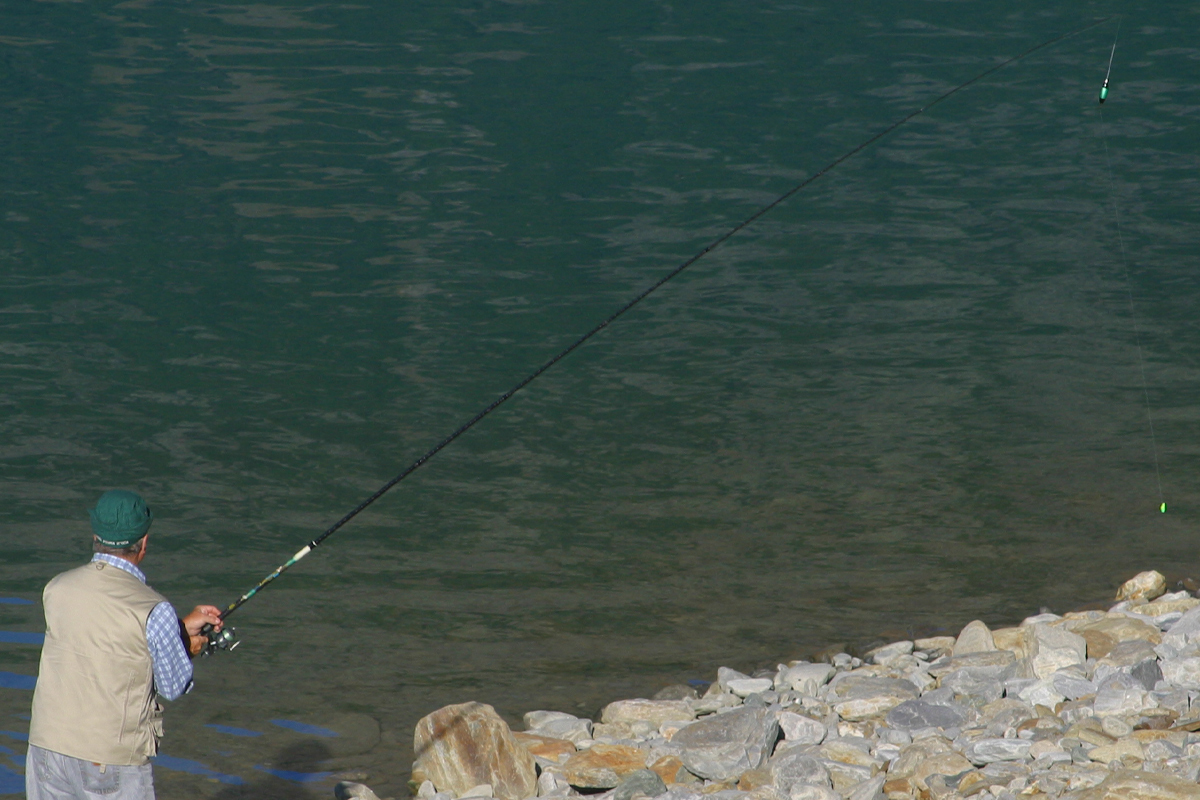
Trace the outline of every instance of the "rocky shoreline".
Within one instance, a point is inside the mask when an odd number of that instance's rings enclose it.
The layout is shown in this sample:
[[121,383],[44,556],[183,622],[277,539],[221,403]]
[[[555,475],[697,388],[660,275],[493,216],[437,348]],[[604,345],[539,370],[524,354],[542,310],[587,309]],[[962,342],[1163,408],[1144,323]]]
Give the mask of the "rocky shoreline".
[[[1177,800],[1200,797],[1200,600],[1185,591],[1167,593],[1163,575],[1145,571],[1122,586],[1111,609],[1031,616],[1016,627],[991,630],[981,621],[970,622],[958,635],[889,643],[857,658],[842,652],[821,663],[795,662],[749,676],[724,667],[702,694],[690,686],[669,686],[653,698],[615,701],[604,708],[598,722],[555,711],[531,711],[524,716],[526,731],[514,733],[490,706],[475,703],[447,706],[422,719],[416,729],[412,788],[420,800],[565,798],[586,795],[593,800],[815,800],[1021,800]],[[367,786],[343,783],[334,791],[339,798],[376,798]]]

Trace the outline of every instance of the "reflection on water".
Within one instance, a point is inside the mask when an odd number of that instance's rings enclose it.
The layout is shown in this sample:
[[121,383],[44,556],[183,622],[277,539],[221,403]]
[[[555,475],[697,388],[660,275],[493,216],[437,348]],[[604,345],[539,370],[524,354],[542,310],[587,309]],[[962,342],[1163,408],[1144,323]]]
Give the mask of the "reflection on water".
[[[336,774],[368,774],[382,796],[402,794],[415,719],[443,703],[480,699],[510,717],[543,706],[590,714],[605,702],[732,665],[749,669],[837,643],[956,629],[972,618],[1011,623],[1044,605],[1059,610],[1104,597],[1131,571],[1154,566],[1177,577],[1196,569],[1190,531],[1200,336],[1193,318],[1196,150],[1189,101],[1200,53],[1175,19],[1148,5],[1122,39],[1103,122],[1094,101],[1112,40],[1106,26],[1064,42],[971,87],[844,164],[713,253],[471,431],[234,617],[245,643],[234,653],[198,663],[198,692],[172,705],[158,781],[161,797],[326,796]],[[1083,22],[1074,7],[1047,6],[1035,17],[945,5],[842,6],[486,3],[325,6],[121,3],[0,7],[6,152],[0,189],[0,477],[4,594],[32,601],[50,576],[88,558],[86,507],[111,486],[139,488],[157,511],[147,573],[176,604],[226,603],[500,393],[684,258],[875,131],[993,63]],[[0,646],[4,726],[22,732],[38,647],[14,640]],[[40,627],[38,607],[0,604],[0,628],[24,634]],[[1163,484],[1172,513],[1161,515],[1140,370],[1145,369]],[[1118,211],[1130,261],[1127,285],[1114,232]],[[1144,357],[1140,363],[1127,292],[1132,293]]]

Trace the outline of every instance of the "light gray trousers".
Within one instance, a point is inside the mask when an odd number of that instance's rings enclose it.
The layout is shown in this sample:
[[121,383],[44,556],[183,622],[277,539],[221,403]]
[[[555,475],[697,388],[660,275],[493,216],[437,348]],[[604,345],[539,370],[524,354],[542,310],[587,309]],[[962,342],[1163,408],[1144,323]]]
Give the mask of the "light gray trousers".
[[27,800],[155,800],[151,765],[129,766],[99,765],[44,749],[31,744],[28,749],[25,768]]

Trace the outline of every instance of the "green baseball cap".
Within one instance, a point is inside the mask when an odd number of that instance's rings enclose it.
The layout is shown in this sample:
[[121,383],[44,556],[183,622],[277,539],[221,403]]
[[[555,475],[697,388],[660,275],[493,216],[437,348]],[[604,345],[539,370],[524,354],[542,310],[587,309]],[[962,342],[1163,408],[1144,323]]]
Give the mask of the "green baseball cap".
[[152,513],[141,496],[133,492],[122,490],[110,490],[101,495],[94,508],[89,510],[92,528],[99,541],[106,546],[115,548],[126,547],[140,540],[147,532],[153,519]]

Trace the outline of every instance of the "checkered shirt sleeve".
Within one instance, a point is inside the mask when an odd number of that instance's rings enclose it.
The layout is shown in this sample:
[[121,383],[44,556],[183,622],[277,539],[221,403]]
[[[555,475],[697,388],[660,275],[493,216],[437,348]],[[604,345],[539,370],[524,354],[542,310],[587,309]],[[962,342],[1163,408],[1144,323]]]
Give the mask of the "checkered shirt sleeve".
[[164,600],[153,608],[147,620],[146,635],[153,665],[154,684],[157,692],[167,700],[174,700],[192,689],[193,666],[182,643],[179,619],[173,606]]

